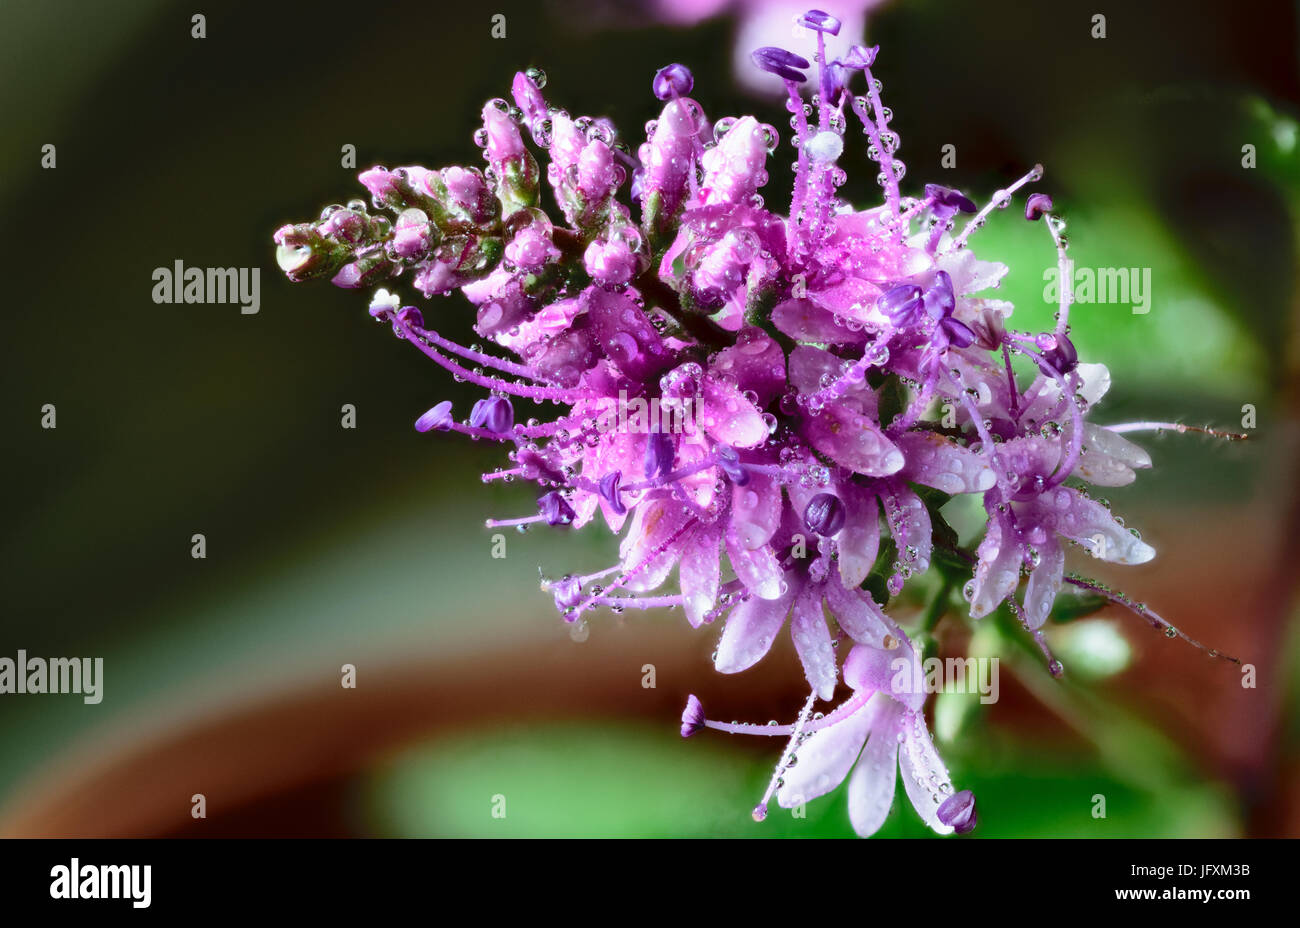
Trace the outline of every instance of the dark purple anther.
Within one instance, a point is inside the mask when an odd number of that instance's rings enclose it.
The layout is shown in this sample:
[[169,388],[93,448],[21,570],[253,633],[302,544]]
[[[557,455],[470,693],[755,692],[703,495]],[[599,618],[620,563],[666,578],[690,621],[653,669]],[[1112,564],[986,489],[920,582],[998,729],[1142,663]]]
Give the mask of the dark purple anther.
[[1070,339],[1065,334],[1057,334],[1055,347],[1042,354],[1045,361],[1062,374],[1068,374],[1078,366],[1078,352]]
[[837,496],[827,493],[819,493],[811,499],[804,512],[804,522],[813,533],[823,536],[833,536],[843,527],[846,517],[845,507]]
[[967,326],[950,315],[942,319],[940,325],[950,345],[959,348],[969,347],[975,340],[975,333]]
[[421,312],[417,307],[411,306],[407,306],[400,309],[397,314],[397,320],[408,327],[413,328],[424,328],[424,320]]
[[550,587],[558,610],[565,614],[583,600],[582,589],[582,583],[579,578],[569,575],[553,583]]
[[941,270],[936,273],[934,282],[922,293],[922,300],[926,311],[931,318],[937,321],[951,314],[955,307],[955,299],[950,275],[945,271]]
[[571,524],[575,517],[575,512],[565,498],[557,491],[550,491],[542,496],[539,500],[539,508],[547,523],[552,526]]
[[925,197],[933,199],[933,209],[937,215],[943,215],[946,219],[959,211],[965,213],[975,213],[978,209],[972,201],[959,191],[934,184],[926,184],[925,189]]
[[923,306],[921,287],[908,284],[901,284],[888,289],[878,298],[877,307],[899,327],[903,327],[915,321],[916,312]]
[[448,401],[442,401],[426,412],[416,420],[415,426],[416,430],[423,433],[432,430],[446,430],[453,424],[452,412],[452,403]]
[[879,51],[879,46],[867,47],[859,45],[853,45],[841,61],[841,64],[846,67],[856,69],[864,69],[872,66]]
[[664,476],[672,470],[675,454],[675,450],[672,438],[669,434],[661,432],[653,432],[648,435],[645,457],[645,474],[646,478],[653,480]]
[[509,400],[503,397],[492,396],[477,402],[471,411],[470,422],[471,427],[480,428],[498,434],[505,434],[512,428],[514,420],[514,412]]
[[799,18],[799,24],[813,30],[826,33],[833,36],[839,33],[841,26],[840,20],[821,10],[814,9],[808,11]]
[[1053,201],[1049,195],[1041,193],[1034,193],[1027,198],[1025,210],[1025,217],[1027,220],[1034,221],[1038,220],[1044,212],[1050,211],[1053,207]]
[[971,790],[964,790],[954,794],[942,803],[936,811],[936,815],[940,822],[953,828],[957,834],[966,834],[973,830],[977,823],[977,819],[975,798]]
[[656,72],[652,85],[653,94],[660,100],[665,101],[689,94],[693,87],[693,75],[687,67],[678,63],[668,65]]
[[756,65],[761,69],[777,75],[785,79],[798,83],[806,81],[806,75],[797,69],[806,69],[810,67],[810,63],[802,57],[781,48],[768,46],[755,50],[751,56]]
[[737,454],[734,449],[724,445],[719,445],[717,453],[718,466],[734,485],[742,487],[748,484],[750,480],[749,472],[740,462]]
[[681,728],[681,734],[683,738],[689,737],[704,726],[705,718],[701,703],[695,695],[688,695],[688,700],[682,715]]
[[620,493],[621,472],[616,470],[605,474],[600,480],[598,486],[599,494],[609,505],[615,514],[622,515],[628,511],[622,501]]

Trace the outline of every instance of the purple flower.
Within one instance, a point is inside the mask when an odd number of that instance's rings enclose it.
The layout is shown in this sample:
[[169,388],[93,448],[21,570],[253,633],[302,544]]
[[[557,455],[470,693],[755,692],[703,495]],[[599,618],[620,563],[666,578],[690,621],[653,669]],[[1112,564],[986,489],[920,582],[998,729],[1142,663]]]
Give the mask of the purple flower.
[[[1112,564],[1140,564],[1156,552],[1079,485],[1122,486],[1152,460],[1123,434],[1160,424],[1097,425],[1088,418],[1110,384],[1104,366],[1082,362],[1069,334],[1069,298],[1063,295],[1052,330],[1026,333],[1007,323],[1014,307],[991,294],[1009,269],[975,256],[970,239],[989,213],[1043,175],[1038,165],[980,209],[962,192],[930,183],[921,198],[905,197],[899,143],[872,72],[878,49],[856,46],[834,59],[825,46],[842,28],[836,16],[813,9],[799,19],[815,40],[818,80],[803,89],[810,60],[772,45],[754,52],[755,64],[786,81],[796,177],[787,208],[761,196],[778,132],[751,114],[709,121],[685,67],[672,64],[656,73],[651,90],[665,104],[633,158],[612,122],[547,106],[541,71],[516,73],[508,101],[489,101],[476,134],[487,168],[372,167],[359,176],[375,212],[359,199],[275,231],[276,260],[292,281],[323,277],[342,287],[411,287],[427,297],[459,290],[472,309],[478,344],[465,345],[426,326],[423,313],[386,288],[372,293],[368,314],[481,396],[464,422],[444,400],[418,418],[417,431],[448,431],[507,446],[503,464],[483,479],[536,483],[538,509],[488,526],[585,526],[594,521],[621,535],[616,562],[604,570],[542,583],[570,623],[600,609],[680,608],[690,626],[720,625],[713,665],[724,675],[745,671],[769,655],[786,625],[809,688],[808,701],[792,725],[756,726],[710,722],[692,695],[682,716],[682,736],[707,728],[792,739],[754,816],[761,819],[772,797],[786,807],[817,797],[847,779],[850,820],[859,835],[875,833],[891,806],[899,770],[916,813],[937,833],[967,833],[976,823],[974,796],[954,788],[926,730],[921,650],[892,614],[942,616],[955,571],[973,564],[962,588],[971,621],[1008,608],[1046,653],[1043,626],[1064,583],[1086,584],[1066,571],[1070,545]],[[987,517],[973,552],[961,547],[944,514],[946,497],[966,496]],[[865,154],[884,202],[858,209],[839,193],[848,169]],[[558,214],[542,208],[541,170],[520,125],[543,154]],[[812,710],[845,682],[851,697],[825,716]],[[1067,260],[1058,218],[1045,223],[1060,266]],[[1034,193],[1025,206],[1031,220],[1052,209],[1050,197]]]

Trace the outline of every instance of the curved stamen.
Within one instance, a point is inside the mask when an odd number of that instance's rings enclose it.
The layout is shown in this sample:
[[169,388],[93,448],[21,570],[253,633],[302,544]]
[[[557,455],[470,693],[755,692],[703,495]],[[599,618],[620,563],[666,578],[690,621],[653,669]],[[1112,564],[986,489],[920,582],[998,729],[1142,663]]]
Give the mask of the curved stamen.
[[[950,245],[949,252],[963,248],[972,232],[983,226],[989,214],[995,209],[1005,207],[1010,201],[1013,194],[1030,182],[1036,182],[1043,177],[1043,169],[1041,165],[1036,165],[1028,173],[1003,190],[996,191],[991,201],[971,219]],[[1060,245],[1059,235],[1054,230],[1053,235]],[[1061,256],[1064,252],[1062,247]]]
[[1250,439],[1250,435],[1246,433],[1215,429],[1208,426],[1196,426],[1173,422],[1143,421],[1099,426],[1115,433],[1122,433],[1142,431],[1173,431],[1183,434],[1192,432],[1204,434],[1230,441],[1241,441]]
[[1152,627],[1162,631],[1169,638],[1177,637],[1213,658],[1240,665],[1241,661],[1237,658],[1208,647],[1171,624],[1143,603],[1136,603],[1125,594],[1116,593],[1100,583],[1074,574],[1066,574],[1063,581],[1102,596],[1112,603],[1121,606],[1146,620]]

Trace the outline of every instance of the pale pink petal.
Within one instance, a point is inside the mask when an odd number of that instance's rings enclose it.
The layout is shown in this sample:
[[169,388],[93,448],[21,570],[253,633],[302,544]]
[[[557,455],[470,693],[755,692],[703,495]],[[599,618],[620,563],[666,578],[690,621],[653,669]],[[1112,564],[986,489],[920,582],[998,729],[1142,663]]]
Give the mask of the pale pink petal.
[[784,573],[774,552],[766,544],[750,551],[742,544],[733,525],[729,526],[725,535],[726,548],[733,570],[748,590],[760,598],[766,600],[776,600],[781,596]]
[[713,526],[702,526],[693,532],[683,548],[679,569],[681,589],[686,617],[693,627],[699,627],[703,622],[706,614],[714,607],[719,590],[721,531]]
[[1028,626],[1034,630],[1040,628],[1048,618],[1053,604],[1063,582],[1064,552],[1057,539],[1053,537],[1037,547],[1040,557],[1039,565],[1033,569],[1026,586],[1024,605]]
[[1018,585],[1021,565],[1023,561],[1023,549],[1001,518],[990,518],[985,536],[977,550],[978,563],[975,570],[970,612],[971,617],[977,619],[989,614],[1008,596],[1012,594]]
[[1151,458],[1144,449],[1106,428],[1085,422],[1083,429],[1083,448],[1074,473],[1091,483],[1100,486],[1123,486],[1131,483],[1136,479],[1135,468],[1146,468],[1151,466]]
[[938,489],[949,494],[982,492],[995,486],[996,477],[985,456],[970,450],[936,433],[925,431],[913,431],[900,436],[895,442],[908,461],[901,474],[905,479]]
[[826,603],[840,627],[856,642],[881,646],[884,637],[891,632],[883,614],[869,593],[852,586],[842,585],[831,578],[825,584]]
[[760,444],[768,438],[769,433],[767,425],[760,412],[743,394],[735,384],[716,377],[706,376],[703,382],[701,407],[698,414],[699,425],[711,436],[717,440],[736,448],[750,448]]
[[909,711],[904,714],[901,723],[905,738],[899,753],[899,760],[906,792],[915,810],[930,828],[940,834],[951,834],[954,828],[939,821],[937,814],[938,807],[952,794],[952,783],[945,765],[935,749],[921,712]]
[[736,673],[747,669],[759,661],[770,649],[789,611],[795,592],[793,586],[777,600],[766,600],[753,597],[745,600],[733,609],[728,618],[715,655],[715,668],[721,673]]
[[875,493],[842,480],[840,484],[840,496],[846,508],[846,520],[844,526],[835,538],[839,555],[838,567],[841,579],[847,588],[856,588],[866,579],[877,557],[879,541],[879,509]]
[[920,497],[909,489],[904,488],[895,492],[887,493],[882,497],[885,507],[885,513],[901,559],[912,567],[914,574],[923,572],[928,568],[933,549],[932,526],[928,511]]
[[878,704],[872,699],[842,720],[812,734],[796,751],[797,763],[783,774],[783,783],[777,793],[778,804],[784,808],[790,808],[823,795],[839,786],[857,759],[879,710]]
[[908,639],[895,628],[891,633],[893,647],[881,647],[859,644],[852,649],[845,661],[843,671],[845,682],[854,690],[874,690],[886,693],[910,708],[919,709],[924,703],[925,697],[923,668],[918,655]]
[[837,678],[837,670],[835,653],[822,605],[822,584],[809,583],[794,601],[791,626],[792,637],[808,682],[821,699],[828,700],[833,697]]
[[631,575],[624,585],[629,591],[642,592],[654,589],[661,585],[671,571],[681,550],[681,529],[693,517],[678,501],[667,499],[649,500],[638,507],[621,548],[624,571]]
[[903,711],[903,707],[882,694],[876,694],[868,705],[877,708],[870,735],[849,780],[848,789],[849,817],[855,833],[862,837],[870,837],[882,826],[892,806],[897,779],[899,744],[896,735]]
[[747,550],[753,550],[768,543],[780,524],[782,505],[781,485],[772,478],[759,474],[752,474],[746,486],[733,486],[731,525],[740,544]]
[[1059,487],[1040,497],[1036,508],[1039,513],[1045,512],[1053,505],[1052,522],[1060,534],[1077,542],[1097,558],[1111,562],[1129,565],[1144,563],[1154,557],[1156,551],[1119,523],[1105,506],[1069,488]]
[[896,473],[906,464],[903,455],[883,433],[872,419],[839,403],[831,403],[821,414],[814,417],[805,426],[806,436],[813,446],[839,464],[859,474],[881,477]]

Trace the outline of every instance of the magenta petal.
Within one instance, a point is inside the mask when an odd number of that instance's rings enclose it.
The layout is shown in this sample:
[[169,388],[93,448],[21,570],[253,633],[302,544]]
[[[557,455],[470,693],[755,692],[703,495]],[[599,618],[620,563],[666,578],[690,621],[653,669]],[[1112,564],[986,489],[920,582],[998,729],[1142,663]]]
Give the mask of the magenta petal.
[[869,476],[885,476],[898,472],[906,464],[903,455],[870,418],[841,404],[830,404],[822,414],[815,417],[806,425],[806,436],[813,446],[839,464],[855,472]]
[[757,396],[760,407],[764,407],[785,390],[786,382],[786,365],[785,356],[778,343],[760,329],[751,327],[738,332],[736,343],[718,352],[710,362],[710,371],[733,380],[741,391],[751,392]]
[[863,342],[866,336],[861,328],[856,332],[841,324],[833,313],[805,299],[792,299],[777,305],[772,312],[772,321],[778,330],[797,340],[831,345]]
[[743,394],[735,384],[713,376],[706,376],[703,383],[702,407],[698,413],[699,423],[711,437],[735,448],[752,448],[766,440],[769,434],[767,424],[759,411]]
[[822,606],[822,585],[813,583],[807,585],[794,601],[791,626],[792,637],[809,684],[822,700],[828,700],[833,697],[837,678],[836,656]]
[[721,673],[736,673],[747,669],[759,661],[770,649],[790,609],[794,594],[793,587],[778,599],[770,600],[751,597],[733,609],[728,618],[715,655],[715,668]]

